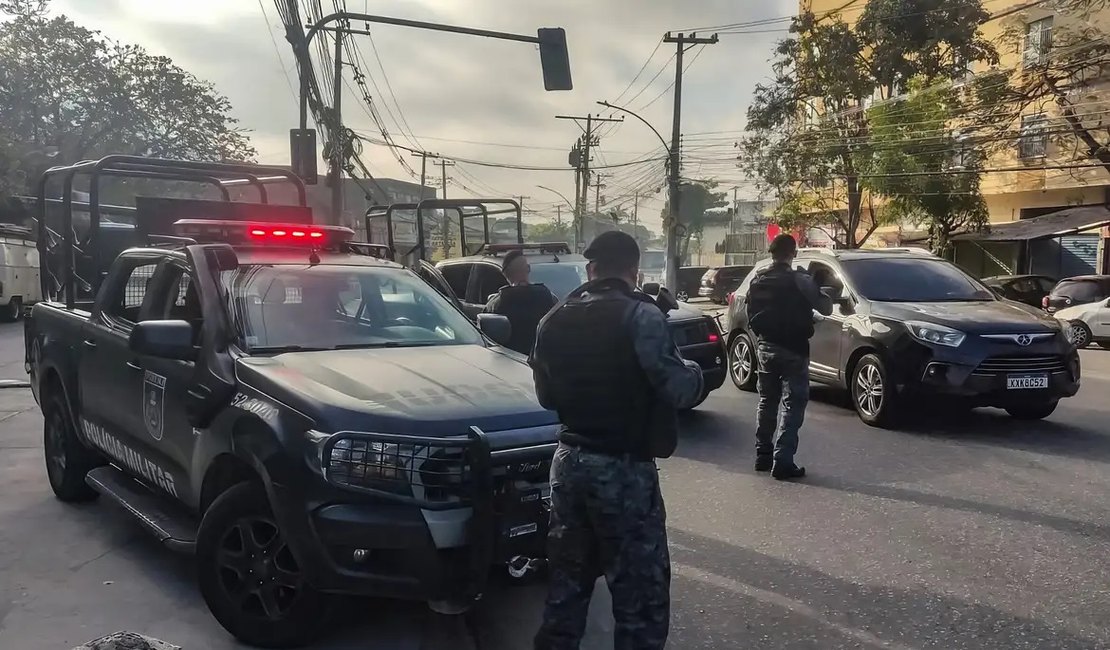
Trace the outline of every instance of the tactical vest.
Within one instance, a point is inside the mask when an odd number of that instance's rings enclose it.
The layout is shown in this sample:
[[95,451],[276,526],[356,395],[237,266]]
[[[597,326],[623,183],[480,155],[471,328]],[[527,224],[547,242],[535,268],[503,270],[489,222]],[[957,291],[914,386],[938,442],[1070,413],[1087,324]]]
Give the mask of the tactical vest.
[[[673,453],[678,421],[673,408],[662,408],[640,364],[634,347],[631,326],[633,311],[640,302],[625,283],[603,282],[585,284],[590,293],[586,298],[576,297],[579,290],[548,315],[541,324],[534,355],[547,369],[550,393],[562,425],[558,438],[564,443],[605,453],[630,454],[637,459],[646,460]],[[656,308],[648,298],[650,308]]]
[[511,335],[506,347],[526,355],[530,353],[534,344],[537,327],[540,321],[554,305],[556,301],[550,291],[542,284],[503,287],[499,292],[496,313],[506,316],[512,325]]
[[759,340],[778,345],[805,356],[809,356],[809,340],[814,334],[812,306],[797,285],[796,271],[784,265],[774,265],[756,275],[749,288],[746,307],[749,327]]

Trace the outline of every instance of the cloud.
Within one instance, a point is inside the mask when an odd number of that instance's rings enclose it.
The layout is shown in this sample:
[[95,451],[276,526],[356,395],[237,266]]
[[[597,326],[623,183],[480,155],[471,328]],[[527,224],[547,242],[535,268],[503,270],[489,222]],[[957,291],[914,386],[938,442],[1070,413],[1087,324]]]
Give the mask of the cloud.
[[[397,141],[460,157],[539,166],[567,166],[566,152],[581,132],[572,122],[553,119],[556,114],[598,113],[597,99],[617,100],[666,31],[787,16],[797,10],[797,1],[671,0],[565,0],[558,2],[535,0],[347,0],[348,10],[530,34],[539,26],[561,26],[567,30],[575,90],[563,93],[544,93],[536,47],[526,44],[381,25],[371,27],[375,37],[355,36],[364,70],[378,85],[369,87],[387,128]],[[298,109],[289,85],[296,83],[290,48],[282,36],[273,0],[258,2],[212,0],[55,0],[54,10],[120,41],[139,43],[209,81],[233,102],[235,116],[251,131],[264,162],[287,163],[288,129],[295,126]],[[699,56],[688,71],[683,88],[683,133],[742,130],[747,102],[754,84],[769,73],[768,59],[779,32],[721,36],[720,43],[687,53],[686,61]],[[461,166],[455,170],[462,183],[479,192],[481,184],[505,194],[533,196],[527,203],[547,213],[560,198],[535,186],[548,185],[571,197],[574,190],[573,171],[530,172]],[[672,99],[670,92],[660,95],[674,79],[673,44],[660,46],[636,83],[620,98],[637,109],[657,97],[641,114],[666,136],[670,134]],[[612,200],[642,189],[650,196],[641,203],[641,221],[656,228],[663,195],[651,193],[662,174],[662,162],[612,170],[603,194]],[[616,129],[605,128],[595,164],[628,160],[657,148],[659,140],[643,125],[630,118]],[[728,184],[743,178],[727,161],[729,143],[722,138],[709,149],[688,139],[684,151],[697,151],[684,166],[685,174],[715,175]],[[344,121],[359,132],[378,133],[356,93],[344,91]],[[367,145],[366,157],[375,174],[407,179],[393,154],[381,147]],[[538,147],[525,149],[419,139],[419,136]],[[343,75],[354,88],[350,65]],[[416,143],[402,136],[412,128]]]

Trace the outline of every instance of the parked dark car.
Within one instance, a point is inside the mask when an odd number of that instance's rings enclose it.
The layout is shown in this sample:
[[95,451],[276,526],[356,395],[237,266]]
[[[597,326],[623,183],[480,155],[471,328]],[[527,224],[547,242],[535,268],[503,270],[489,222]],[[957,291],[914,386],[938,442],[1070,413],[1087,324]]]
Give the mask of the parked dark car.
[[737,265],[711,268],[703,275],[698,296],[709,298],[713,302],[719,304],[725,304],[729,294],[736,290],[753,268],[751,265]]
[[706,272],[710,270],[708,266],[688,266],[679,268],[677,276],[677,285],[675,288],[674,295],[679,301],[688,302],[691,298],[699,295],[702,279]]
[[[1081,362],[1064,326],[1038,309],[999,299],[992,291],[954,265],[931,254],[902,251],[823,251],[802,250],[795,263],[798,269],[810,273],[820,288],[835,301],[831,317],[815,316],[809,371],[813,381],[847,389],[860,419],[873,426],[892,425],[910,400],[926,396],[959,399],[971,405],[1001,407],[1017,419],[1041,419],[1053,413],[1060,399],[1078,393]],[[755,390],[754,338],[747,328],[744,297],[754,271],[738,290],[728,312],[728,344],[731,379],[743,390]],[[756,266],[755,272],[769,264],[768,260]]]
[[1090,276],[1078,276],[1061,280],[1043,300],[1042,306],[1049,314],[1074,306],[1093,303],[1110,298],[1110,275],[1094,275]]
[[1035,307],[1043,307],[1044,300],[1050,293],[1057,283],[1057,279],[1041,275],[1008,275],[983,278],[981,281],[994,291],[1001,297]]

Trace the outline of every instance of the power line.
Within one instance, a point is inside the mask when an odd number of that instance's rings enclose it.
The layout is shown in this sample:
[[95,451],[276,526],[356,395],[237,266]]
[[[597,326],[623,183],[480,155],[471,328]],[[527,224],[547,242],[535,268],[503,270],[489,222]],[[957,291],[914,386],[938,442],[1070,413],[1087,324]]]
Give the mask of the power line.
[[262,13],[270,39],[272,43],[285,79],[291,94],[293,95],[294,99],[298,99],[298,95],[294,88],[289,72],[285,65],[278,43],[272,29],[268,15],[264,5],[263,0],[258,0],[259,7]]

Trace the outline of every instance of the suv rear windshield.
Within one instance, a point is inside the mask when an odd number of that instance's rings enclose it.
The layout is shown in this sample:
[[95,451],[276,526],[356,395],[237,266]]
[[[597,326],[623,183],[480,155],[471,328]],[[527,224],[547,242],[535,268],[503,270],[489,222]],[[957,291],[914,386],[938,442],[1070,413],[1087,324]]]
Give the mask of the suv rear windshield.
[[1093,279],[1085,280],[1062,280],[1052,291],[1051,296],[1069,298],[1075,303],[1085,303],[1096,302],[1110,296],[1110,282]]
[[857,292],[869,300],[883,302],[929,302],[990,301],[995,300],[994,294],[988,289],[953,265],[943,260],[925,259],[876,258],[847,260],[842,263],[845,271]]
[[231,312],[244,350],[260,352],[294,349],[332,349],[471,344],[481,344],[481,336],[462,313],[425,282],[408,271],[390,268],[332,265],[267,265],[253,264],[222,273],[221,281],[228,292]]
[[582,262],[536,263],[532,264],[530,278],[531,282],[545,285],[555,296],[561,299],[567,296],[572,291],[587,282],[587,262]]

